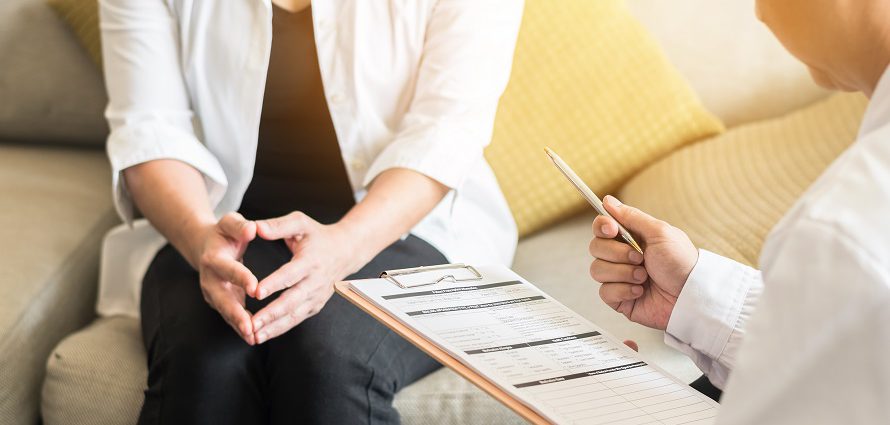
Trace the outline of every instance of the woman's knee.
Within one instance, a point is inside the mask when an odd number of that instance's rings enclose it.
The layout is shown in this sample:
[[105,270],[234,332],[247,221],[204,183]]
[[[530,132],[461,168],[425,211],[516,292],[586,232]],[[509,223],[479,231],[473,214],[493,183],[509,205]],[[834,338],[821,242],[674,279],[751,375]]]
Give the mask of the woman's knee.
[[344,388],[367,388],[373,376],[379,377],[392,375],[391,362],[386,359],[389,346],[387,340],[395,336],[389,330],[366,316],[336,295],[320,314],[308,320],[289,332],[269,343],[270,378],[277,380],[289,380],[311,390],[313,395],[328,394],[333,397],[341,396]]
[[262,365],[254,349],[233,335],[233,338],[218,339],[196,337],[190,340],[181,340],[168,344],[161,349],[154,365],[166,380],[173,380],[186,387],[226,388],[236,384],[251,384],[255,386],[262,377]]

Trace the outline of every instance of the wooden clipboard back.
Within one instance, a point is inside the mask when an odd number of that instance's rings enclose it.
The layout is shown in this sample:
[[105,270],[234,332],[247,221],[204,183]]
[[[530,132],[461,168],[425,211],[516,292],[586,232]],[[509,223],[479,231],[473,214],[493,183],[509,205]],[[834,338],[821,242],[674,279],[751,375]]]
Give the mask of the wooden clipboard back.
[[335,284],[336,292],[420,349],[445,366],[451,369],[531,423],[536,424],[550,424],[547,420],[479,374],[474,371],[449,354],[373,304],[351,289],[348,282],[339,282]]

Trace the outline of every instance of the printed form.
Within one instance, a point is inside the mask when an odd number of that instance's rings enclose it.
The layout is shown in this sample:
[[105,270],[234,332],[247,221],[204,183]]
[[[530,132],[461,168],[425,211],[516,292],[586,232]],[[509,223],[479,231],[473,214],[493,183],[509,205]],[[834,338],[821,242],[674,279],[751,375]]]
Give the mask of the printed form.
[[349,283],[352,290],[417,332],[552,422],[562,424],[709,424],[717,414],[717,403],[653,365],[644,361],[633,351],[504,266],[478,268],[484,279],[470,282],[443,282],[433,285],[403,289],[385,279],[353,281]]

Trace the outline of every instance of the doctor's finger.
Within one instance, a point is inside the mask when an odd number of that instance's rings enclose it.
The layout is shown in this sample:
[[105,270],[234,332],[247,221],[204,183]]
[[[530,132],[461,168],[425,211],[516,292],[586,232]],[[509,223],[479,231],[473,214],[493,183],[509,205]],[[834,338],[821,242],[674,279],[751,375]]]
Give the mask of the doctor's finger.
[[643,261],[643,256],[629,245],[614,239],[593,238],[589,245],[589,252],[591,256],[597,259],[602,259],[614,263],[620,263],[640,265]]
[[600,298],[607,304],[615,308],[618,304],[622,302],[634,300],[640,297],[644,293],[644,288],[640,285],[621,283],[607,283],[601,285],[599,291]]
[[611,239],[618,236],[618,226],[616,220],[610,217],[602,215],[598,215],[594,220],[592,224],[594,236],[601,238]]
[[600,259],[596,259],[591,263],[590,270],[590,276],[595,280],[601,283],[629,283],[642,284],[649,277],[644,267],[626,264],[613,263]]

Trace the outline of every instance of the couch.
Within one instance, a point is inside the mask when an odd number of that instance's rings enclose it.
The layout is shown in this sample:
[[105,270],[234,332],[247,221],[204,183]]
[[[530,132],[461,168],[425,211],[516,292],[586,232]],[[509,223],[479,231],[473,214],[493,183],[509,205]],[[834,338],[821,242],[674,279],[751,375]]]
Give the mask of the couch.
[[[125,317],[96,318],[94,311],[101,239],[104,232],[118,222],[111,203],[109,170],[102,147],[107,130],[101,115],[106,100],[99,72],[59,18],[40,0],[5,0],[0,6],[0,198],[0,238],[4,247],[0,271],[0,424],[134,424],[141,404],[146,372],[138,320]],[[685,229],[699,245],[755,266],[760,246],[771,226],[818,175],[853,139],[866,101],[859,95],[829,95],[812,84],[804,68],[785,52],[753,15],[753,0],[710,1],[706,0],[627,0],[627,5],[658,41],[667,56],[693,88],[707,109],[717,115],[729,129],[726,133],[680,148],[647,167],[619,190],[617,195]],[[647,359],[689,382],[702,374],[688,359],[664,345],[661,333],[629,323],[598,300],[596,283],[587,276],[591,213],[585,212],[521,239],[513,269],[561,301],[620,338],[636,340]],[[521,423],[517,416],[448,370],[441,370],[404,389],[395,401],[405,423]]]

